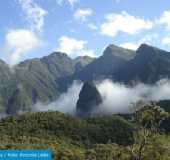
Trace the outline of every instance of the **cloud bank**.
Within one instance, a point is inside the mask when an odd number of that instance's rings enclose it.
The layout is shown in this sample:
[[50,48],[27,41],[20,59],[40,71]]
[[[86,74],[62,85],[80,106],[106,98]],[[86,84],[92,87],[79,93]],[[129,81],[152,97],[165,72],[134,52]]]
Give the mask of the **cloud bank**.
[[58,43],[57,51],[63,52],[74,58],[78,56],[84,56],[86,55],[91,57],[95,57],[95,54],[93,50],[89,49],[88,50],[87,43],[87,42],[83,40],[76,39],[72,37],[64,36],[63,36],[59,38]]
[[74,12],[74,17],[76,20],[80,20],[81,22],[85,22],[89,16],[91,16],[93,13],[93,11],[89,8],[85,9],[80,9],[76,10],[75,14]]
[[29,52],[35,49],[40,46],[41,42],[34,33],[28,30],[24,29],[14,29],[16,30],[11,30],[7,33],[6,37],[5,48],[9,50],[7,51],[6,52],[6,58],[7,62],[11,65],[13,65],[20,61],[21,58]]
[[33,1],[35,0],[17,0],[18,3],[22,10],[24,14],[23,18],[28,22],[29,26],[29,27],[10,29],[9,29],[5,36],[5,40],[3,48],[4,56],[4,60],[11,66],[15,65],[16,64],[25,56],[29,53],[41,46],[42,42],[42,41],[39,35],[42,31],[44,26],[44,19],[48,12],[42,8],[38,4]]
[[117,83],[113,83],[112,81],[108,80],[103,81],[103,82],[98,84],[97,87],[103,98],[103,104],[101,104],[100,109],[102,112],[113,113],[125,113],[132,112],[134,108],[133,109],[133,105],[140,101],[148,102],[151,101],[155,101],[166,100],[170,99],[170,89],[169,91],[170,85],[170,81],[165,79],[158,81],[156,84],[152,85],[148,85],[140,83],[139,83],[134,86],[127,86],[123,84]]
[[74,6],[78,1],[79,0],[56,0],[56,2],[60,5],[61,5],[65,2],[69,3],[73,8]]
[[[145,102],[154,101],[165,100],[169,100],[170,98],[170,80],[164,79],[157,82],[156,84],[152,85],[148,85],[140,83],[137,84],[133,86],[128,86],[123,84],[112,82],[113,81],[107,79],[101,82],[96,82],[96,85],[98,89],[101,94],[103,101],[103,102],[99,107],[99,111],[103,113],[115,114],[122,113],[128,113],[133,111],[133,105],[141,100]],[[45,105],[39,102],[34,106],[33,107],[34,111],[42,111],[55,110],[60,111],[66,113],[74,114],[75,113],[76,105],[76,101],[77,103],[79,93],[83,84],[79,82],[74,82],[68,90],[67,92],[62,94],[56,101],[51,103],[52,104]]]
[[57,100],[57,101],[51,103],[47,105],[43,104],[44,103],[39,102],[32,107],[32,110],[35,111],[46,111],[51,110],[58,111],[66,113],[74,114],[75,113],[75,109],[76,103],[78,99],[79,93],[81,89],[82,85],[83,84],[77,81],[74,81],[70,88],[66,91],[68,92],[62,94]]
[[117,36],[120,32],[126,33],[132,35],[137,33],[143,30],[147,30],[152,28],[153,26],[153,25],[152,21],[143,19],[138,17],[133,16],[124,11],[122,11],[121,14],[112,13],[107,15],[106,14],[105,21],[101,26],[101,30],[100,28],[102,34],[108,36],[113,37]]
[[30,23],[31,27],[31,29],[38,31],[41,31],[44,25],[44,18],[45,16],[48,12],[42,8],[36,3],[32,0],[18,0],[20,5],[21,5],[22,9],[24,12],[26,16],[26,20]]

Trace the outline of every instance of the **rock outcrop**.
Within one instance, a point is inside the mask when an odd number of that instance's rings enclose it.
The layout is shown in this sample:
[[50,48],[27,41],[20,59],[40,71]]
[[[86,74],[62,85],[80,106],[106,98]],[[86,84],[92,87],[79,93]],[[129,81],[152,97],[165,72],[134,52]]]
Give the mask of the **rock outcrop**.
[[78,117],[87,117],[93,115],[98,109],[99,104],[103,103],[102,102],[102,99],[100,94],[93,82],[85,82],[80,92],[78,102],[77,100],[76,113]]

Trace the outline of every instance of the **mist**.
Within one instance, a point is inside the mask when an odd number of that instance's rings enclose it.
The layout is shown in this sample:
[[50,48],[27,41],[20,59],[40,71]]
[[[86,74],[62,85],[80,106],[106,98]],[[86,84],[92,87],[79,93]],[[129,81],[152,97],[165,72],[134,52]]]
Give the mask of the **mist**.
[[[116,114],[121,113],[128,113],[133,111],[133,105],[138,102],[141,101],[147,102],[152,101],[169,100],[170,98],[170,80],[166,79],[163,79],[159,81],[155,84],[153,85],[149,85],[141,83],[137,83],[136,85],[132,86],[130,86],[112,81],[108,79],[99,82],[95,82],[96,86],[98,89],[101,95],[103,100],[102,104],[100,104],[99,109],[100,112],[105,113],[112,113]],[[50,110],[73,114],[74,115],[76,108],[76,103],[78,99],[80,90],[81,90],[83,84],[82,82],[74,81],[73,83],[67,91],[66,93],[61,94],[61,96],[55,101],[49,104],[44,104],[40,102],[39,102],[33,106],[33,111],[46,111]]]
[[162,79],[155,84],[153,85],[149,85],[141,83],[139,83],[133,86],[130,86],[118,83],[115,83],[109,80],[105,80],[97,85],[97,87],[102,96],[103,102],[99,107],[101,112],[112,113],[127,113],[135,111],[133,107],[137,102],[141,101],[146,102],[146,103],[152,101],[169,100],[170,98],[170,81],[166,79]]
[[76,103],[78,99],[79,95],[79,93],[83,84],[82,83],[78,81],[74,81],[72,85],[68,88],[67,92],[64,93],[60,95],[60,97],[55,101],[49,104],[45,104],[41,102],[36,103],[32,108],[32,109],[34,112],[39,111],[46,111],[50,110],[55,111],[61,111],[59,112],[74,114],[75,112],[76,107]]

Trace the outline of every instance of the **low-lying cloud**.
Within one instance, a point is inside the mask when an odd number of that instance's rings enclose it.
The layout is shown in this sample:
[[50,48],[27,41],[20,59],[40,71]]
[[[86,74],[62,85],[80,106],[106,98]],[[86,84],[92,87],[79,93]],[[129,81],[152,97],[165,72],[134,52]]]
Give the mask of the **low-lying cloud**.
[[40,102],[39,102],[33,106],[33,111],[41,111],[56,110],[61,112],[73,114],[75,113],[76,103],[78,99],[80,90],[81,90],[82,84],[81,82],[75,81],[73,83],[67,91],[66,93],[61,94],[61,96],[55,101],[51,103],[46,105]]
[[100,108],[102,112],[115,113],[124,113],[131,112],[133,111],[133,107],[137,102],[142,101],[146,102],[153,101],[167,100],[170,99],[170,81],[166,79],[164,79],[157,82],[157,83],[153,85],[149,85],[141,83],[139,83],[133,86],[129,86],[122,84],[119,83],[115,83],[109,80],[105,80],[101,83],[98,84],[97,87],[102,96],[103,100],[103,104],[101,104]]
[[[170,99],[170,80],[164,79],[159,81],[155,84],[153,85],[149,85],[141,83],[139,83],[133,86],[129,86],[124,84],[113,82],[112,81],[107,79],[107,80],[102,81],[100,82],[96,82],[96,85],[102,97],[103,101],[103,102],[99,107],[101,112],[104,113],[128,113],[132,111],[133,109],[133,105],[138,102],[141,101],[147,102],[151,101],[155,101],[166,100]],[[41,102],[37,103],[33,108],[34,111],[40,111],[55,110],[60,111],[66,113],[74,114],[76,109],[76,103],[78,99],[79,93],[83,84],[80,82],[75,81],[70,87],[67,92],[62,94],[56,101],[51,103],[47,105],[42,104]]]

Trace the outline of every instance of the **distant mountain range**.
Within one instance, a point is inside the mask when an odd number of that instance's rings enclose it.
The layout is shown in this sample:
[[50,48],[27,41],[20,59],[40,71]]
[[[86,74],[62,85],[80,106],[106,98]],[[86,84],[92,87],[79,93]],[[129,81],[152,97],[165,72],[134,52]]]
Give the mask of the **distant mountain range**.
[[25,61],[11,68],[7,65],[4,61],[0,60],[0,112],[4,112],[10,114],[16,114],[20,110],[30,110],[30,106],[34,104],[39,101],[44,102],[50,102],[56,99],[62,92],[66,90],[73,81],[74,80],[80,80],[84,81],[104,79],[107,78],[111,79],[115,81],[122,82],[129,84],[135,81],[140,81],[146,83],[154,83],[159,80],[163,78],[170,78],[170,53],[148,45],[146,44],[142,44],[137,51],[130,50],[126,49],[113,45],[109,45],[105,50],[102,56],[96,58],[92,58],[87,56],[81,57],[77,57],[76,59],[72,59],[64,53],[56,52],[42,58],[37,58]]

